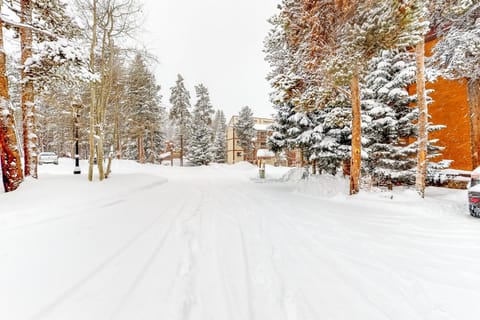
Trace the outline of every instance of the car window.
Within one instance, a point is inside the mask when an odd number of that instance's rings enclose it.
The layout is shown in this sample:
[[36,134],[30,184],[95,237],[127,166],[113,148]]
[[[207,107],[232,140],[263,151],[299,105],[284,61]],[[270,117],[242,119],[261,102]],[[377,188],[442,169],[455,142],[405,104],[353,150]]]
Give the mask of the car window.
[[476,185],[480,184],[480,179],[474,178],[472,178],[470,182],[470,187],[472,187]]

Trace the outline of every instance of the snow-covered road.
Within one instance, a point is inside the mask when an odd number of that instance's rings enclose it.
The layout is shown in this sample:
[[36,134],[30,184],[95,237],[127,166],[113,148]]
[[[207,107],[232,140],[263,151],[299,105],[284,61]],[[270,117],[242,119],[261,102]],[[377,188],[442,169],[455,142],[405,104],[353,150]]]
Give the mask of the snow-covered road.
[[[345,195],[320,191],[313,195],[315,188],[329,186],[325,181],[293,182],[252,180],[257,170],[247,165],[180,168],[139,165],[128,162],[116,162],[113,176],[103,183],[87,183],[84,176],[73,176],[69,164],[41,167],[42,178],[37,182],[27,181],[18,192],[0,195],[0,319],[83,319],[241,320],[406,319],[478,319],[480,307],[480,221],[466,215],[465,191],[430,189],[426,200],[419,200],[413,192],[406,191],[393,195],[364,193],[352,199]],[[331,180],[331,189],[341,188],[342,181]]]

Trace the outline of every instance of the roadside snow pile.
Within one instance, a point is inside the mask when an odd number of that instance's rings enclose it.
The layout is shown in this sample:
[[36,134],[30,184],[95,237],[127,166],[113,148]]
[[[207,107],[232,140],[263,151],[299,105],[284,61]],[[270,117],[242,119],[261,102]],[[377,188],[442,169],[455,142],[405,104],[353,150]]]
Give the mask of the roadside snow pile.
[[293,168],[283,175],[281,180],[286,182],[289,181],[294,182],[298,182],[306,178],[306,175],[307,173],[304,168]]
[[243,162],[239,162],[232,165],[231,166],[236,169],[243,170],[252,170],[250,169],[258,167],[246,161],[241,161]]
[[277,167],[270,165],[266,165],[265,167],[266,179],[269,180],[282,180],[285,175],[286,174],[292,169],[288,167]]
[[349,185],[348,179],[339,176],[325,175],[309,175],[305,168],[292,168],[281,177],[281,181],[295,183],[294,193],[317,197],[330,197],[339,195],[343,196],[348,195]]
[[295,193],[311,196],[320,197],[334,197],[339,196],[343,198],[349,193],[349,182],[347,178],[342,177],[338,176],[326,175],[322,175],[318,176],[310,176],[306,179],[299,181],[298,185],[295,189]]

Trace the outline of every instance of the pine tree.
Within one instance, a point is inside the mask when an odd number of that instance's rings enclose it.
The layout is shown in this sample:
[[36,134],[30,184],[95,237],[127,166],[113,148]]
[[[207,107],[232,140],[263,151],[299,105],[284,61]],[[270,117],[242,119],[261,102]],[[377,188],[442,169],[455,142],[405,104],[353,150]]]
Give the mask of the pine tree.
[[213,122],[213,130],[214,134],[213,143],[213,161],[219,163],[224,163],[226,160],[226,132],[227,128],[225,115],[222,110],[217,110]]
[[161,102],[161,96],[159,95],[160,87],[156,84],[154,75],[148,70],[141,54],[137,54],[130,67],[127,82],[127,86],[129,113],[130,129],[137,143],[136,148],[136,158],[141,162],[147,161],[154,162],[159,153],[159,150],[163,140],[163,135],[160,128],[162,111]]
[[[350,194],[359,192],[359,182],[361,158],[361,121],[359,80],[367,61],[382,49],[413,45],[420,40],[426,25],[419,23],[422,13],[420,0],[403,1],[395,0],[378,0],[365,2],[357,1],[324,1],[308,0],[300,2],[284,0],[280,9],[280,13],[271,20],[273,27],[265,44],[266,58],[273,70],[269,77],[273,89],[274,105],[281,106],[285,111],[287,106],[293,106],[294,112],[305,112],[329,107],[337,107],[334,101],[340,96],[344,95],[345,87],[350,87],[352,117],[351,176]],[[273,137],[280,143],[286,136],[280,132]]]
[[249,107],[245,106],[240,110],[237,123],[235,123],[235,130],[240,146],[243,150],[245,156],[244,159],[247,160],[251,157],[251,153],[253,148],[253,140],[256,136],[256,132],[254,128],[255,122],[253,118],[253,113]]
[[414,156],[417,152],[415,143],[408,143],[416,137],[416,127],[413,121],[418,118],[418,110],[410,106],[416,102],[416,96],[409,93],[407,88],[415,83],[416,68],[413,54],[405,52],[383,51],[379,56],[372,59],[369,64],[369,69],[365,81],[362,100],[362,109],[368,120],[364,130],[365,143],[364,145],[368,154],[368,158],[365,162],[364,168],[373,178],[376,183],[391,183],[413,184],[415,179],[414,170],[416,163]]
[[193,120],[191,126],[191,133],[187,157],[189,161],[195,165],[207,165],[213,160],[212,135],[212,127],[211,129],[212,120],[211,116],[213,112],[213,108],[210,101],[208,90],[204,85],[200,84],[195,87],[197,100],[193,112]]
[[314,129],[318,136],[311,148],[311,160],[315,160],[317,167],[320,173],[324,172],[329,174],[336,175],[339,169],[345,161],[350,159],[351,149],[351,109],[346,99],[326,107],[318,112],[317,121],[318,125]]
[[270,149],[276,153],[280,152],[285,151],[293,147],[289,138],[289,128],[291,127],[290,118],[295,114],[294,107],[285,103],[281,103],[278,105],[274,106],[276,112],[274,115],[274,122],[271,127],[272,129],[272,135],[268,139],[268,144]]
[[[415,169],[418,159],[414,156],[418,153],[419,141],[411,142],[417,138],[418,130],[416,122],[418,118],[418,107],[411,107],[417,103],[417,95],[408,93],[408,87],[416,84],[416,67],[414,54],[407,52],[383,51],[379,56],[372,59],[369,64],[369,69],[365,79],[362,101],[362,110],[367,121],[364,126],[364,146],[368,156],[363,167],[373,178],[375,183],[387,184],[389,183],[414,184],[416,179],[415,174]],[[426,149],[426,164],[428,176],[432,176],[434,171],[448,167],[449,163],[444,161],[437,163],[433,161],[440,153],[443,148],[437,145],[438,139],[427,140]],[[443,129],[445,126],[426,123],[426,131],[431,132]],[[432,102],[427,89],[426,94],[426,103],[430,104]]]
[[340,48],[336,54],[336,59],[331,60],[336,79],[350,84],[352,107],[352,150],[350,184],[350,194],[359,193],[359,182],[361,163],[361,120],[359,80],[366,62],[382,50],[408,46],[422,41],[427,28],[421,23],[423,16],[421,1],[378,0],[360,3],[353,5],[347,9],[347,22],[341,30],[338,39]]
[[288,120],[289,126],[287,132],[288,140],[288,144],[295,148],[299,148],[302,152],[303,161],[316,160],[314,156],[311,160],[313,153],[312,146],[318,142],[321,138],[319,132],[315,130],[318,124],[317,122],[318,118],[318,112],[302,112],[298,111],[291,115]]
[[176,84],[175,86],[171,88],[171,94],[170,99],[171,107],[169,117],[175,123],[180,142],[180,158],[181,166],[183,166],[184,145],[187,143],[188,144],[189,137],[189,133],[191,122],[191,115],[189,110],[190,106],[190,95],[185,86],[183,77],[178,73]]

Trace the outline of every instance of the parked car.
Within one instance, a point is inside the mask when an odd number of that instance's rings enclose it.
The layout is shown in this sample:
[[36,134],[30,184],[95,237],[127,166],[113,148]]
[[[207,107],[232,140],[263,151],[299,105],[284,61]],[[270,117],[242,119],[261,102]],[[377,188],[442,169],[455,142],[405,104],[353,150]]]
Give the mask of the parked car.
[[469,208],[470,214],[474,217],[480,218],[480,167],[478,167],[472,172],[471,177],[468,188],[468,194]]
[[48,163],[52,163],[56,165],[58,165],[58,157],[56,153],[52,152],[40,152],[38,156],[38,164],[40,165]]

